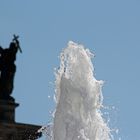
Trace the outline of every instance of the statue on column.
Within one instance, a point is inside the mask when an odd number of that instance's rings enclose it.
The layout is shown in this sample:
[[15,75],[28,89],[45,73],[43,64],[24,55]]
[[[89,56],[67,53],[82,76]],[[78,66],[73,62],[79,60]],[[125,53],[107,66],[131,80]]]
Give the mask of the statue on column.
[[1,47],[0,48],[0,99],[9,100],[14,99],[11,96],[14,86],[14,78],[16,70],[15,59],[16,61],[16,55],[18,51],[19,50],[22,54],[22,51],[20,47],[19,41],[18,40],[19,36],[14,35],[14,37],[12,41],[9,46],[9,48],[5,48],[5,49]]

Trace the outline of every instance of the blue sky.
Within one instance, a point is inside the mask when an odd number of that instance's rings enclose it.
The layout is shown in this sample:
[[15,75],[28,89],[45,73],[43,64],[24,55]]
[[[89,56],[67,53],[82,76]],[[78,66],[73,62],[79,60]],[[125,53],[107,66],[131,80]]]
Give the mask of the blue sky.
[[[58,57],[62,49],[66,47],[69,40],[72,40],[78,43],[85,45],[85,47],[90,49],[96,56],[93,61],[95,69],[96,77],[97,79],[106,81],[103,88],[104,104],[109,108],[110,118],[110,126],[113,128],[118,128],[120,131],[116,139],[120,137],[124,140],[139,140],[140,136],[139,129],[140,131],[140,109],[138,109],[140,105],[140,88],[139,84],[140,60],[140,1],[136,0],[69,0],[71,1],[63,0],[58,1],[50,0],[26,0],[22,1],[16,0],[11,1],[5,0],[0,0],[0,45],[4,47],[8,47],[14,33],[20,35],[20,41],[23,52],[23,54],[18,54],[16,63],[17,67],[17,70],[15,78],[15,86],[13,94],[16,100],[21,105],[16,110],[16,122],[31,123],[41,125],[47,124],[51,119],[49,111],[53,111],[54,107],[53,99],[54,93],[54,68],[59,67],[59,61]],[[115,107],[115,110],[110,108]]]

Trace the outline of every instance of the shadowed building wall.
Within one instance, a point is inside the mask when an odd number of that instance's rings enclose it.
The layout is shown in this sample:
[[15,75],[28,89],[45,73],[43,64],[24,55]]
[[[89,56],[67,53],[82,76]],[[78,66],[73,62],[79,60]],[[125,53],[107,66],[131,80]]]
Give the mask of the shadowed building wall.
[[15,122],[15,108],[20,104],[18,104],[13,101],[4,100],[0,100],[0,140],[29,140],[27,139],[33,140],[41,136],[41,134],[37,133],[37,130],[42,126],[37,125],[21,123]]

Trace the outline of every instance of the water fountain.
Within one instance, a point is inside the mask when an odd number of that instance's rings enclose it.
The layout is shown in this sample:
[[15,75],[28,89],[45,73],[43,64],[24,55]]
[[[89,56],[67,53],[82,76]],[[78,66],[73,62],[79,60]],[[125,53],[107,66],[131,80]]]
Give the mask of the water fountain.
[[67,47],[62,52],[60,56],[60,66],[56,74],[56,82],[55,80],[56,88],[55,93],[56,109],[54,115],[54,120],[52,130],[49,135],[52,135],[48,138],[51,140],[111,140],[110,130],[107,124],[104,120],[102,116],[101,110],[103,100],[102,91],[101,89],[104,81],[99,81],[95,79],[94,74],[94,68],[92,64],[91,60],[94,56],[89,50],[84,48],[83,46],[70,41]]

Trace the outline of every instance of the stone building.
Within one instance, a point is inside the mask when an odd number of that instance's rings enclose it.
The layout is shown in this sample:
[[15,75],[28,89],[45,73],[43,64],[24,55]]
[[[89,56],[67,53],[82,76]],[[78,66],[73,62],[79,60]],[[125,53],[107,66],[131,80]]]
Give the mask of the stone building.
[[0,100],[0,140],[32,140],[36,139],[42,135],[38,133],[37,132],[37,131],[41,126],[31,124],[19,123],[15,121],[15,108],[19,106],[20,105],[14,102],[16,101]]

